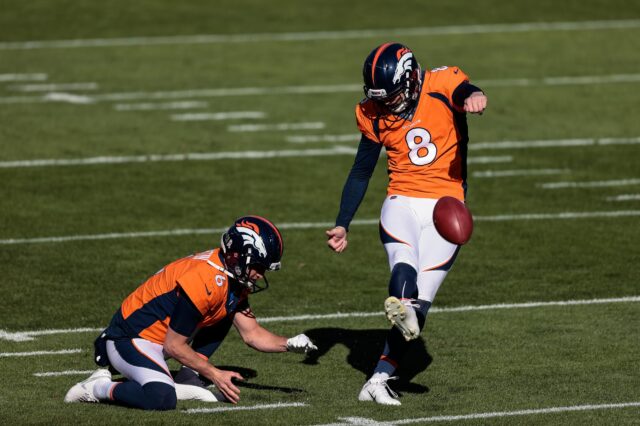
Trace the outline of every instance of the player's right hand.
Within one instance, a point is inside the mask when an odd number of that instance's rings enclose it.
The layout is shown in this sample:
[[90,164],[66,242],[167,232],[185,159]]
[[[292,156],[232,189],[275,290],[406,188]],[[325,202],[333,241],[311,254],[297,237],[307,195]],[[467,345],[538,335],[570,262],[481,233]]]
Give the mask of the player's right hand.
[[238,388],[232,381],[233,379],[243,381],[243,377],[238,373],[233,371],[221,370],[216,368],[214,373],[213,373],[208,377],[229,401],[234,404],[238,404],[240,391]]
[[328,237],[327,243],[330,248],[334,251],[339,253],[343,251],[347,248],[347,232],[345,228],[341,226],[337,226],[333,228],[326,231],[327,239]]

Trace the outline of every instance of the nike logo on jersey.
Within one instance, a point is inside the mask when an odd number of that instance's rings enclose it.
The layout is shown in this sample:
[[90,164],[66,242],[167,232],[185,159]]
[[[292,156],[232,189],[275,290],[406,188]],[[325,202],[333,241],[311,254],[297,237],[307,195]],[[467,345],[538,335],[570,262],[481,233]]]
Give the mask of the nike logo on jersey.
[[413,127],[421,122],[421,120],[419,119],[414,122],[412,122],[409,124],[402,127],[404,129],[408,129],[412,127]]
[[208,288],[206,284],[204,284],[206,293],[210,296],[212,293]]

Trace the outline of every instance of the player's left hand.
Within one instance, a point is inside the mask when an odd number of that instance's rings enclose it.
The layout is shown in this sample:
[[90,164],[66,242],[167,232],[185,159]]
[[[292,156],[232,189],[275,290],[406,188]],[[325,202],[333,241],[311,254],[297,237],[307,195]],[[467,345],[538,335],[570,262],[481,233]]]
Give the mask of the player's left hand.
[[310,338],[304,334],[301,334],[290,338],[287,341],[287,350],[292,352],[299,353],[307,353],[318,349],[316,345],[312,342]]
[[465,99],[464,104],[464,111],[468,113],[482,114],[482,112],[486,109],[487,103],[487,99],[486,95],[482,92],[476,91],[478,92],[473,92],[470,96]]

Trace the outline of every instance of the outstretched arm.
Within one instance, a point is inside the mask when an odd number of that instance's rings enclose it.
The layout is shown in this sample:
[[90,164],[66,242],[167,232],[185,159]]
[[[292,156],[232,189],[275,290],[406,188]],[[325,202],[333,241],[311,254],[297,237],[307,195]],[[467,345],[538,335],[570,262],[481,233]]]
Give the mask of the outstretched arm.
[[452,97],[455,105],[466,112],[480,114],[486,109],[488,98],[481,89],[467,82],[463,82],[453,92]]
[[308,337],[303,334],[288,338],[274,334],[260,325],[249,308],[248,308],[235,314],[233,323],[245,343],[249,346],[261,352],[284,352],[288,351],[300,353],[305,353],[317,349]]
[[245,344],[261,352],[287,352],[287,338],[272,333],[260,325],[257,321],[250,308],[248,308],[240,312],[236,313],[233,320],[233,324],[236,328]]
[[337,252],[341,252],[345,250],[347,246],[347,234],[349,225],[365,195],[367,190],[369,181],[373,173],[379,157],[382,145],[371,140],[363,135],[360,142],[354,163],[352,167],[343,189],[340,206],[340,210],[336,220],[336,226],[326,231],[328,247]]

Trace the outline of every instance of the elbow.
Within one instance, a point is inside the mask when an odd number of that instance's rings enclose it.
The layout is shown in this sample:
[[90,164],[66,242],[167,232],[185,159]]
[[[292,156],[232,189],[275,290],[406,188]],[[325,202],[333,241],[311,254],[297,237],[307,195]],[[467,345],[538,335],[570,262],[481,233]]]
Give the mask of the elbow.
[[167,341],[165,341],[163,347],[163,351],[164,353],[167,357],[176,359],[180,351],[179,350],[179,345],[175,344],[175,342]]

